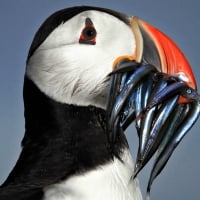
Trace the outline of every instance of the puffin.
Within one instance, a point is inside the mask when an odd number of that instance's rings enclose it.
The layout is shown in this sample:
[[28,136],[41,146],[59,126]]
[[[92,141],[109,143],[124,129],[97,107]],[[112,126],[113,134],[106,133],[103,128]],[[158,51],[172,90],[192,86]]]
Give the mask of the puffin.
[[[194,75],[190,66],[184,55],[174,42],[162,32],[137,17],[130,16],[110,9],[87,6],[77,6],[59,10],[46,19],[35,34],[27,58],[23,92],[24,103],[25,133],[21,143],[22,149],[17,162],[5,181],[0,187],[0,200],[143,200],[137,175],[157,151],[157,156],[153,166],[147,188],[147,199],[150,199],[150,190],[153,180],[159,175],[177,146],[196,121],[200,115],[200,100]],[[134,164],[127,139],[124,131],[135,120],[139,139],[138,155]]]
[[85,6],[80,6],[61,9],[47,18],[36,33],[30,48],[27,59],[24,80],[23,96],[24,100],[25,134],[22,140],[22,150],[17,162],[7,179],[0,187],[0,200],[7,200],[122,200],[143,200],[137,178],[133,178],[134,164],[125,134],[121,131],[116,140],[114,147],[110,144],[106,130],[106,108],[110,74],[113,69],[113,63],[116,58],[122,55],[133,55],[136,48],[136,42],[131,25],[131,18],[124,14],[104,8]]

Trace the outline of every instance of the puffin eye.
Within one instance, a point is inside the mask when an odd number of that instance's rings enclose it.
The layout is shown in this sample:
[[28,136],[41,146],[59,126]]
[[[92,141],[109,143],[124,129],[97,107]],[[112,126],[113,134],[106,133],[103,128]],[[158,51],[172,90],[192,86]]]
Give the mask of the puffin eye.
[[96,43],[96,37],[97,33],[95,28],[90,18],[86,18],[85,26],[81,33],[79,40],[79,43],[82,44],[90,44],[95,45]]

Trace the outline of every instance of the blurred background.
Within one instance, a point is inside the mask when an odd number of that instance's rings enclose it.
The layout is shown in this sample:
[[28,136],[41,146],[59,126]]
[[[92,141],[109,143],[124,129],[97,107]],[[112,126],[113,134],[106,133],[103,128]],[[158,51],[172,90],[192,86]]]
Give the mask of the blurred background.
[[[33,0],[2,0],[0,3],[0,95],[0,184],[3,182],[13,167],[20,153],[20,143],[24,133],[23,98],[22,99],[23,79],[27,54],[34,35],[41,23],[52,13],[60,9],[76,5],[89,5],[108,8],[120,11],[129,15],[136,15],[160,29],[173,39],[183,51],[190,62],[197,80],[200,87],[200,70],[199,66],[200,50],[200,11],[199,13],[200,3],[198,0],[170,0],[166,1],[154,0],[126,0],[122,1],[110,0],[75,0],[71,1],[67,0]],[[151,200],[186,200],[190,199],[195,200],[199,200],[200,180],[200,158],[199,154],[200,150],[200,119],[178,147],[162,173],[153,184],[151,196]],[[141,186],[144,197],[151,166],[151,162],[142,172],[139,176]],[[138,141],[134,127],[128,129],[128,139],[133,152],[136,152]]]

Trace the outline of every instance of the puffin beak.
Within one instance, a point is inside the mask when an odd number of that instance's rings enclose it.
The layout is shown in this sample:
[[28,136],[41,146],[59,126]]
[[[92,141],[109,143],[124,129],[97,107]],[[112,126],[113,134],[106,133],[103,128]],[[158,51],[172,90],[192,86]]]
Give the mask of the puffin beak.
[[173,41],[167,36],[154,27],[136,17],[132,17],[130,23],[136,43],[136,50],[132,56],[120,56],[114,63],[114,68],[111,74],[110,89],[107,106],[108,132],[110,137],[110,141],[114,144],[119,131],[124,130],[134,121],[139,137],[139,143],[134,175],[134,178],[151,158],[156,153],[155,161],[151,173],[148,186],[148,194],[150,191],[151,185],[153,181],[162,170],[166,164],[175,149],[182,139],[194,124],[200,115],[200,98],[197,92],[197,85],[191,68],[187,60],[181,51]]

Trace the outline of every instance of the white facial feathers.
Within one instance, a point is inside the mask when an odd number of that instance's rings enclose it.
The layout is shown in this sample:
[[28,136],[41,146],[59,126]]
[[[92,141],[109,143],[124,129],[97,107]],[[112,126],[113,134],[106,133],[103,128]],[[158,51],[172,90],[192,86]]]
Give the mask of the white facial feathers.
[[[122,55],[133,55],[135,51],[135,42],[133,34],[130,27],[122,21],[112,15],[99,11],[91,10],[80,13],[64,23],[60,25],[53,31],[50,34],[29,59],[27,66],[26,74],[44,93],[57,101],[70,104],[83,105],[83,106],[92,105],[99,107],[105,108],[107,87],[108,87],[108,75],[112,70],[112,64],[116,58]],[[79,40],[81,33],[85,26],[86,18],[90,18],[97,32],[95,45],[85,44],[80,44]]]

